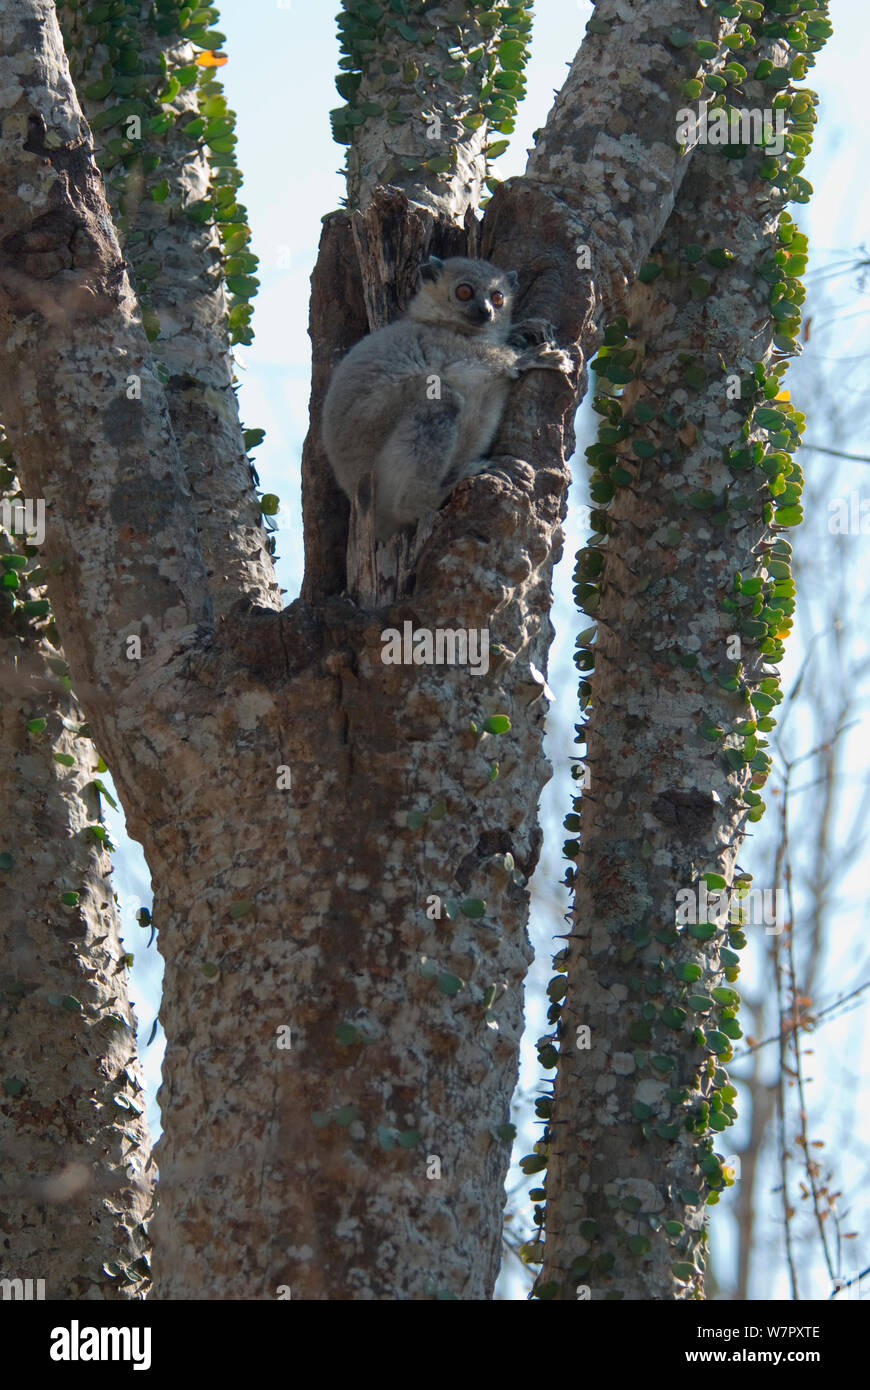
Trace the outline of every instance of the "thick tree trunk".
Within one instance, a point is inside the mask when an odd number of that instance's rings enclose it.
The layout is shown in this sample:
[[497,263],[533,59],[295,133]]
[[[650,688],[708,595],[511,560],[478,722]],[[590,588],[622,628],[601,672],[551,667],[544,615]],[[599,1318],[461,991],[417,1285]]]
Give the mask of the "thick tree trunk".
[[[755,153],[737,162],[710,148],[697,154],[653,259],[659,278],[633,289],[617,363],[632,377],[619,403],[601,406],[609,425],[593,452],[599,500],[616,493],[607,513],[594,514],[599,540],[578,557],[578,597],[599,623],[597,643],[586,642],[592,702],[584,731],[591,785],[575,803],[583,836],[573,847],[575,907],[569,946],[552,1125],[545,1135],[547,1215],[540,1297],[647,1299],[703,1297],[705,1206],[729,1181],[718,1135],[732,1123],[734,1094],[724,1069],[734,1036],[736,948],[746,940],[717,893],[741,880],[736,862],[748,814],[756,819],[768,758],[764,752],[781,646],[793,607],[787,543],[777,531],[786,479],[799,483],[800,471],[788,457],[803,421],[788,405],[772,400],[780,381],[752,371],[780,360],[772,341],[784,314],[771,315],[772,283],[781,277],[784,308],[805,257],[790,258],[776,221],[784,200]],[[757,942],[779,926],[756,912],[750,931]],[[746,106],[764,107],[764,89],[747,84]],[[697,905],[694,919],[680,913],[688,890]],[[787,78],[783,45],[769,52]]]
[[25,604],[41,602],[42,591],[26,587],[26,576],[13,608],[8,588],[0,598],[0,879],[0,1279],[34,1280],[33,1295],[53,1299],[107,1299],[142,1296],[150,1281],[146,1227],[152,1184],[142,1082],[135,1049],[135,1020],[129,1005],[117,910],[99,820],[99,795],[94,783],[98,760],[82,714],[65,687],[63,654],[35,631]]
[[[229,354],[225,276],[217,272],[228,262],[219,232],[245,232],[243,220],[221,225],[192,218],[213,191],[206,145],[186,128],[201,116],[196,86],[184,85],[168,100],[169,72],[191,66],[198,50],[180,34],[155,30],[153,0],[129,0],[110,24],[89,22],[90,7],[69,3],[57,6],[72,79],[92,132],[107,199],[152,345],[179,454],[183,463],[215,615],[243,599],[279,610],[281,605],[240,426],[232,359]],[[218,196],[231,198],[241,175],[224,160],[215,179]],[[131,47],[136,54],[135,73],[124,86],[114,57],[122,43],[129,75]],[[157,99],[158,119],[170,123],[159,134],[150,132],[148,97]],[[241,216],[245,210],[232,200],[223,215]],[[141,135],[125,139],[132,120],[138,121]],[[106,92],[105,70],[112,71],[113,87]],[[160,17],[165,23],[174,18],[165,4]]]

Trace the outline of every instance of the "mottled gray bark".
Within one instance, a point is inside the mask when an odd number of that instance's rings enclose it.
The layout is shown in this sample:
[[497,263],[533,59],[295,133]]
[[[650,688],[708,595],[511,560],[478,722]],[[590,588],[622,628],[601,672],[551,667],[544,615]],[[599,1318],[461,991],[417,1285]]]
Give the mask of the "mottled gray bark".
[[[0,875],[0,1036],[0,1149],[2,1153],[2,1277],[43,1280],[46,1298],[120,1298],[144,1296],[150,1282],[145,1224],[153,1185],[144,1103],[109,855],[100,838],[99,795],[94,786],[98,757],[79,706],[70,693],[63,652],[51,617],[31,614],[24,605],[45,600],[44,574],[33,582],[19,569],[21,586],[3,597],[0,720],[0,779],[4,814],[0,837],[9,865]],[[1,483],[8,499],[15,495],[14,460],[6,453]],[[38,255],[50,248],[41,227],[33,229],[30,250]],[[3,34],[6,63],[15,62],[15,36]],[[33,572],[36,563],[19,549],[19,561]],[[4,95],[15,97],[14,81]]]
[[[468,208],[477,206],[485,189],[488,121],[471,130],[462,122],[476,113],[489,59],[497,54],[503,23],[481,25],[473,7],[461,0],[414,0],[407,26],[397,16],[380,38],[375,56],[367,63],[354,97],[354,109],[368,117],[353,130],[353,140],[348,152],[348,201],[351,208],[367,207],[376,187],[388,184],[403,190],[416,202],[438,215],[460,222]],[[476,50],[482,55],[476,64],[465,65],[461,55]],[[448,169],[426,168],[430,160],[449,162]]]
[[[629,301],[626,352],[633,352],[634,374],[620,404],[625,427],[597,450],[601,480],[616,466],[627,470],[607,511],[596,515],[599,545],[580,556],[577,584],[592,583],[601,595],[588,607],[598,625],[586,735],[589,788],[576,803],[582,834],[576,863],[574,915],[567,956],[567,991],[557,1029],[561,1044],[551,1123],[542,1141],[547,1161],[545,1258],[538,1289],[545,1298],[688,1299],[703,1297],[706,1200],[724,1186],[721,1156],[730,1153],[726,1124],[734,1113],[722,1063],[730,1057],[729,1039],[716,1029],[733,1016],[724,970],[740,937],[716,893],[708,915],[699,901],[697,932],[678,916],[679,895],[712,873],[732,887],[753,789],[761,784],[767,699],[759,683],[776,673],[759,648],[762,631],[786,633],[794,586],[777,575],[770,487],[783,454],[770,454],[763,471],[733,453],[770,440],[756,418],[746,446],[740,433],[753,408],[766,403],[751,369],[774,362],[770,255],[782,249],[775,226],[783,201],[759,175],[760,155],[736,162],[706,148],[696,153],[676,206],[651,258],[663,270],[651,285],[636,284]],[[764,106],[764,91],[750,84],[746,105]],[[766,928],[758,921],[746,930],[758,945]]]
[[[122,251],[139,298],[146,292],[153,354],[158,363],[173,431],[186,476],[215,616],[240,599],[278,609],[281,605],[241,431],[227,331],[227,294],[221,266],[221,242],[214,224],[189,221],[188,214],[209,192],[210,171],[206,145],[185,133],[185,125],[200,115],[195,87],[182,87],[171,100],[161,99],[160,112],[172,121],[165,133],[147,138],[148,121],[140,118],[141,135],[125,142],[128,149],[160,160],[152,170],[143,157],[127,168],[122,161],[111,165],[104,179],[105,190]],[[127,115],[107,123],[114,113],[134,109],[115,91],[97,100],[85,95],[100,79],[110,55],[107,42],[96,42],[83,5],[57,6],[71,73],[87,121],[96,121],[95,149],[104,159],[107,146],[133,127]],[[165,87],[161,56],[171,65],[190,64],[198,51],[191,44],[159,37],[153,29],[151,0],[141,0],[135,20],[143,82],[155,94]]]
[[[48,1299],[107,1299],[142,1296],[149,1283],[145,1226],[152,1185],[142,1082],[135,1050],[135,1019],[129,1006],[117,908],[110,880],[110,861],[99,833],[99,799],[94,783],[98,759],[81,712],[65,686],[63,655],[37,632],[23,605],[13,612],[8,589],[0,595],[0,985],[0,1279],[42,1280],[41,1295]],[[43,596],[24,578],[15,593],[20,605]],[[11,554],[9,541],[0,530],[0,553]]]

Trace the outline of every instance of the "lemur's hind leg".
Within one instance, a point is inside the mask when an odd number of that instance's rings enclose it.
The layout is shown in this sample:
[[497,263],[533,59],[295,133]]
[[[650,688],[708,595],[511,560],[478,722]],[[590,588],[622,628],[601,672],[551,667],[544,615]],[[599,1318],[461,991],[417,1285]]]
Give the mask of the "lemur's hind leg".
[[422,401],[408,417],[398,422],[381,450],[377,461],[375,527],[376,539],[383,541],[403,527],[438,509],[461,477],[468,476],[461,468],[455,470],[451,464],[459,439],[462,401],[457,392],[442,384],[441,400]]

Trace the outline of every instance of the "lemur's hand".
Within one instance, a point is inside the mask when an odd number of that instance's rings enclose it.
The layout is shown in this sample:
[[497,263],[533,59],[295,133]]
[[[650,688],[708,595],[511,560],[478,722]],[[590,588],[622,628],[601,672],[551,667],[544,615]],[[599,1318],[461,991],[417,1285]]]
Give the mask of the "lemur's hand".
[[513,374],[515,378],[528,371],[537,369],[556,370],[569,377],[574,373],[574,364],[570,355],[556,346],[546,342],[539,345],[529,347],[517,355]]
[[525,348],[535,344],[547,344],[555,346],[557,342],[555,326],[548,320],[541,318],[532,318],[518,322],[513,326],[508,338],[509,344],[517,348]]

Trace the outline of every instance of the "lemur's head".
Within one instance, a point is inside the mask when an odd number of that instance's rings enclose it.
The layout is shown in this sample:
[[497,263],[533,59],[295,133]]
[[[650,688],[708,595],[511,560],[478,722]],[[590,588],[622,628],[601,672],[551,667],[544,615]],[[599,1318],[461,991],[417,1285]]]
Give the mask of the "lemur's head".
[[515,271],[503,272],[489,262],[456,257],[445,260],[432,256],[420,268],[421,285],[408,310],[409,317],[470,335],[484,336],[495,341],[504,341],[510,329],[511,311],[518,285],[518,277]]

